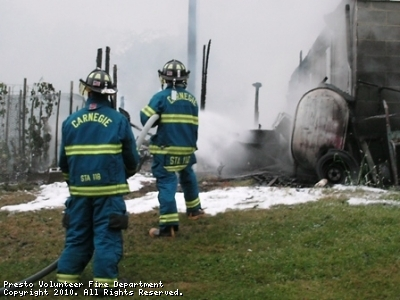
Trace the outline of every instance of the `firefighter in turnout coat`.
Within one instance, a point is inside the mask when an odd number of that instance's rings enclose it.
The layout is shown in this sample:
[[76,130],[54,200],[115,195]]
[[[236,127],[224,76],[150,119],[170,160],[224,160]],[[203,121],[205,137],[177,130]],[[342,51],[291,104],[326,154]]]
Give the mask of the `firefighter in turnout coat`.
[[66,208],[63,219],[63,225],[66,229],[65,247],[58,261],[57,280],[61,282],[77,283],[80,279],[80,275],[93,256],[93,279],[99,283],[108,283],[110,287],[118,278],[118,265],[123,253],[122,230],[127,228],[128,222],[128,216],[123,195],[129,192],[127,179],[136,173],[140,158],[136,148],[136,142],[127,118],[112,108],[109,98],[116,90],[108,73],[97,68],[88,75],[86,81],[81,80],[82,93],[88,93],[88,98],[84,108],[72,114],[62,124],[62,143],[60,151],[59,165],[69,187],[70,196],[65,203]]
[[158,71],[162,90],[154,95],[148,104],[140,111],[140,118],[143,126],[153,115],[158,114],[159,118],[153,126],[158,126],[156,134],[151,137],[149,151],[153,155],[152,172],[155,178],[158,191],[159,209],[159,228],[151,228],[149,232],[151,237],[175,236],[175,232],[179,230],[179,220],[175,196],[178,183],[178,179],[184,194],[187,216],[191,219],[198,219],[204,215],[199,197],[197,179],[192,167],[197,161],[194,153],[197,149],[198,127],[198,106],[195,97],[186,90],[187,81],[190,72],[179,60],[171,60],[164,65],[163,69]]

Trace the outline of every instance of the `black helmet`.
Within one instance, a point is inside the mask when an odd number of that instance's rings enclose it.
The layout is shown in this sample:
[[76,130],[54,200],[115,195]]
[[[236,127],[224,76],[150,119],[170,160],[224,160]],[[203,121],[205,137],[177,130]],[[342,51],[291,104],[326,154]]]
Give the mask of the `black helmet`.
[[186,82],[189,77],[189,75],[190,71],[188,71],[183,63],[177,60],[173,59],[164,64],[162,70],[158,70],[159,76],[161,80],[166,82],[170,81],[181,82]]
[[80,78],[81,87],[81,91],[83,91],[87,88],[91,91],[103,94],[115,94],[117,91],[112,82],[112,80],[109,74],[103,70],[99,69],[101,68],[97,68],[91,72],[87,77],[86,81],[81,80]]

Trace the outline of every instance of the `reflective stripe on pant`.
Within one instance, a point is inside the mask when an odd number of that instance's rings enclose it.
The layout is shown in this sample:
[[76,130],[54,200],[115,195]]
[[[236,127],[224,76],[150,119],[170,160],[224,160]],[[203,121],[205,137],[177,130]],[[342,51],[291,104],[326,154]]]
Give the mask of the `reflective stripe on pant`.
[[201,209],[201,202],[200,204],[198,185],[196,176],[191,166],[187,166],[186,168],[179,172],[178,171],[179,176],[180,184],[184,194],[185,203],[187,212],[192,212]]
[[61,274],[59,272],[56,276],[58,282],[76,283],[80,282],[80,274],[70,275],[72,274]]
[[[158,198],[160,206],[160,216],[159,223],[161,228],[166,226],[179,225],[179,220],[175,196],[177,188],[178,180],[177,174],[175,172],[171,172],[165,169],[164,165],[165,157],[164,155],[153,155],[152,173],[156,180],[157,188],[159,193]],[[184,193],[185,203],[187,207],[187,211],[195,211],[202,207],[201,206],[198,194],[199,194],[197,180],[191,164],[196,159],[193,159],[191,163],[187,165],[184,169],[178,172],[180,183]]]
[[81,274],[94,253],[93,262],[93,277],[114,279],[118,277],[118,264],[122,256],[122,233],[120,229],[109,229],[109,220],[110,214],[124,215],[126,212],[126,206],[122,196],[99,197],[93,198],[73,196],[66,201],[66,207],[65,214],[67,217],[65,224],[67,226],[66,231],[65,247],[59,259],[58,263],[57,278],[65,278],[65,275],[74,275]]

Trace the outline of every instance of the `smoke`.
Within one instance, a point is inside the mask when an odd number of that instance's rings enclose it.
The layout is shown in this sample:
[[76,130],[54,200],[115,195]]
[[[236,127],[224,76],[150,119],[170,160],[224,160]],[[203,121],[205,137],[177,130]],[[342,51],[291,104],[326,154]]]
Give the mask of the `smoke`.
[[[197,69],[191,71],[195,78],[201,79],[201,48],[212,39],[209,62],[206,101],[205,110],[200,112],[199,138],[197,155],[199,162],[198,167],[216,172],[240,164],[248,167],[250,159],[248,151],[249,147],[254,155],[276,154],[276,150],[281,148],[259,149],[251,145],[249,131],[257,128],[254,123],[255,89],[252,83],[259,82],[263,83],[259,93],[259,123],[267,136],[281,112],[286,112],[293,116],[295,106],[303,93],[316,85],[302,85],[294,95],[288,95],[289,82],[293,73],[299,64],[300,51],[305,55],[325,26],[324,13],[330,13],[335,7],[336,3],[323,4],[314,2],[295,9],[296,3],[292,1],[281,3],[268,3],[261,1],[248,1],[245,6],[239,1],[233,0],[227,6],[225,1],[202,2],[198,3]],[[186,26],[179,34],[150,32],[150,34],[140,34],[132,33],[126,36],[123,43],[119,43],[116,59],[118,63],[121,77],[120,94],[124,93],[127,108],[132,114],[132,122],[138,122],[138,112],[160,88],[156,72],[167,61],[173,58],[179,59],[187,65]],[[281,155],[283,159],[275,161],[284,169],[290,168],[291,160],[288,156],[290,138],[278,136],[275,141],[283,147]],[[194,81],[189,79],[188,90],[200,91],[200,80]],[[288,106],[288,99],[292,96],[292,106]],[[201,95],[195,94],[199,101]]]
[[[160,90],[161,86],[157,71],[163,68],[164,63],[172,59],[178,59],[185,63],[187,54],[184,48],[166,47],[166,45],[172,45],[179,44],[184,37],[183,35],[165,35],[158,31],[154,31],[144,34],[139,34],[133,33],[126,35],[121,43],[113,50],[117,53],[113,57],[113,61],[118,65],[118,76],[121,80],[118,80],[118,96],[124,96],[125,102],[125,108],[131,115],[132,122],[140,125],[139,112],[149,101],[154,94]],[[189,83],[189,91],[190,89],[190,81]]]
[[[206,111],[201,114],[198,157],[204,168],[220,171],[223,166],[228,173],[241,165],[242,169],[254,169],[267,166],[271,170],[279,170],[289,173],[293,172],[293,160],[290,153],[291,120],[283,120],[285,127],[284,132],[275,132],[273,127],[282,112],[286,112],[288,118],[294,116],[295,108],[302,95],[308,90],[315,87],[324,77],[317,78],[312,82],[296,84],[296,90],[289,92],[289,82],[296,79],[294,73],[300,62],[300,51],[305,58],[308,51],[324,29],[325,22],[321,7],[317,8],[322,3],[313,3],[313,10],[303,6],[293,11],[295,3],[287,1],[263,7],[261,2],[252,1],[244,8],[235,1],[231,1],[229,6],[224,7],[224,15],[217,13],[218,10],[207,10],[207,18],[200,25],[199,39],[205,42],[211,39],[212,43],[209,62]],[[263,130],[256,133],[254,124],[255,82],[262,82],[259,94],[259,123]],[[330,8],[325,5],[325,13],[332,13],[340,0],[329,2]],[[262,8],[268,8],[286,13],[270,15]],[[230,24],[223,31],[213,30],[218,27],[218,23]],[[205,11],[206,3],[199,9]],[[290,19],[298,22],[286,22]],[[295,45],[301,45],[296,49]]]
[[[111,46],[111,65],[117,64],[118,70],[118,97],[125,96],[125,109],[130,112],[133,123],[139,124],[139,111],[160,88],[157,71],[167,61],[174,58],[188,64],[187,51],[187,30],[188,0],[121,0],[113,4],[103,0],[89,0],[85,1],[71,0],[62,4],[49,0],[22,0],[5,2],[0,17],[2,38],[0,50],[4,58],[0,63],[0,67],[4,71],[0,80],[9,84],[28,78],[28,84],[42,77],[64,93],[68,93],[71,81],[75,82],[75,93],[79,78],[84,78],[95,66],[96,49]],[[253,83],[262,82],[259,97],[259,122],[264,130],[271,129],[279,113],[286,110],[288,86],[292,74],[299,64],[299,51],[305,55],[325,25],[323,16],[335,10],[340,0],[325,1],[315,0],[302,1],[294,0],[279,1],[271,0],[215,0],[211,1],[197,1],[197,69],[190,72],[197,78],[196,82],[189,80],[188,90],[198,91],[195,95],[199,101],[202,46],[212,40],[209,61],[206,106],[200,115],[199,150],[199,159],[207,162],[214,168],[244,157],[238,139],[244,138],[239,133],[254,128],[254,112],[255,90]],[[229,149],[233,145],[230,152],[216,151],[222,148]],[[298,95],[293,100],[298,101]]]
[[[173,58],[180,59],[187,64],[187,30],[188,0],[138,0],[134,1],[122,0],[110,6],[105,0],[70,1],[62,4],[49,0],[3,2],[0,23],[2,41],[0,48],[4,58],[0,63],[1,70],[5,70],[0,81],[10,84],[21,82],[26,77],[30,83],[42,77],[64,93],[69,91],[70,81],[78,82],[79,78],[85,78],[95,65],[96,48],[111,46],[111,64],[117,64],[119,72],[118,81],[121,96],[125,96],[127,106],[132,105],[132,112],[138,109],[158,88],[157,70],[167,61]],[[207,110],[224,111],[232,117],[247,108],[246,117],[252,119],[252,109],[254,101],[254,82],[261,82],[263,86],[260,91],[260,118],[263,128],[271,127],[274,117],[284,108],[286,91],[290,75],[298,64],[300,50],[305,55],[324,25],[323,16],[335,8],[339,0],[326,1],[314,0],[303,1],[300,6],[297,0],[278,1],[264,0],[216,0],[212,1],[197,1],[197,30],[197,69],[191,71],[196,74],[197,82],[189,82],[189,88],[195,84],[199,92],[201,65],[202,45],[212,40],[209,65],[208,84],[208,97]],[[149,72],[152,76],[144,76]]]
[[235,122],[232,118],[226,117],[211,111],[200,111],[199,116],[199,127],[198,150],[196,153],[197,158],[199,162],[199,170],[200,170],[218,173],[218,168],[232,164],[239,158],[245,153],[239,148],[234,146],[238,140],[240,133],[244,131],[244,127],[239,122]]

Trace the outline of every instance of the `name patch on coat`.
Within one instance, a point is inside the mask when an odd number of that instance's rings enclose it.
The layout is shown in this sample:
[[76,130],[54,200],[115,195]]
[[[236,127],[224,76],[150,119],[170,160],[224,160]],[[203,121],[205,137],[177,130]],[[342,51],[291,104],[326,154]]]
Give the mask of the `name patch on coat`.
[[175,94],[177,95],[176,96],[174,100],[171,96],[166,97],[168,98],[167,99],[172,105],[175,101],[184,100],[188,101],[193,104],[191,105],[197,106],[197,102],[194,96],[191,95],[185,92],[179,92]]
[[88,122],[96,122],[100,123],[104,126],[107,127],[112,121],[113,120],[103,114],[95,113],[88,113],[84,114],[80,117],[78,117],[71,122],[71,123],[74,128],[78,128],[81,124]]

